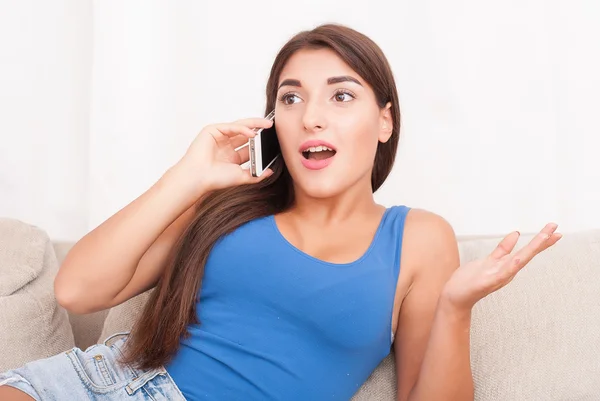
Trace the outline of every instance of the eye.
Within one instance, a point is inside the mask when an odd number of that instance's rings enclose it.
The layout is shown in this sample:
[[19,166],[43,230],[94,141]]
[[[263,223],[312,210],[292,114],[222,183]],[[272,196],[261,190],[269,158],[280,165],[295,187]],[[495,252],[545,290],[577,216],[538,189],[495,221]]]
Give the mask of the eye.
[[291,105],[296,103],[300,101],[300,99],[298,95],[297,94],[288,92],[288,93],[283,94],[279,99],[280,101],[286,105]]
[[355,99],[355,95],[350,92],[346,90],[339,90],[334,94],[333,99],[337,102],[348,102],[354,99]]

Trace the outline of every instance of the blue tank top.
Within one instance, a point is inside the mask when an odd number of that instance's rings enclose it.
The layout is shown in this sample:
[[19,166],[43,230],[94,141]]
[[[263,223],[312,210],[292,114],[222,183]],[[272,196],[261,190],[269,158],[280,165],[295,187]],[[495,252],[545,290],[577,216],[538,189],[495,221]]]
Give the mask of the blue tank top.
[[409,208],[400,205],[386,210],[370,246],[363,256],[351,263],[337,264],[321,261],[301,251],[286,240],[278,229],[273,216],[253,220],[217,241],[207,260],[197,311],[200,324],[189,326],[190,338],[182,339],[178,352],[166,369],[188,401],[203,400],[211,401],[258,400],[298,401],[349,400],[381,361],[389,354],[392,341],[392,313],[399,270],[404,221]]

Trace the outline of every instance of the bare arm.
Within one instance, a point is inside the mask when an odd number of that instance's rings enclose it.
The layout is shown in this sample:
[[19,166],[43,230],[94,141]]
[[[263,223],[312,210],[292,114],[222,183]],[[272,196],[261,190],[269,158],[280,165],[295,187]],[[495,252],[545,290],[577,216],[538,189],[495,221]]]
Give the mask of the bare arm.
[[434,400],[470,401],[474,399],[473,381],[470,363],[470,331],[471,317],[470,313],[456,314],[454,309],[448,306],[446,298],[441,295],[436,311],[430,338],[420,372],[419,378],[408,399],[409,401]]
[[460,401],[473,399],[473,385],[470,364],[470,315],[454,315],[449,308],[444,308],[443,287],[460,263],[457,245],[453,230],[447,222],[437,215],[421,210],[414,210],[407,216],[402,257],[402,268],[412,276],[412,283],[402,303],[394,348],[396,354],[398,382],[398,401],[447,400]]
[[520,250],[512,254],[520,235],[516,230],[504,237],[490,255],[460,265],[456,239],[450,226],[438,216],[422,211],[412,211],[407,218],[402,259],[403,269],[407,269],[411,284],[400,310],[397,340],[394,345],[397,358],[399,401],[472,401],[474,397],[474,388],[470,362],[470,329],[472,308],[480,300],[511,282],[515,275],[539,253],[554,245],[562,237],[555,223],[549,223]]
[[182,159],[163,176],[159,181],[143,194],[80,240],[68,254],[55,279],[54,287],[57,300],[65,308],[76,313],[89,313],[114,306],[155,286],[163,272],[176,243],[194,215],[192,207],[207,192],[236,185],[257,183],[271,175],[272,171],[268,171],[260,177],[252,177],[249,172],[239,167],[249,159],[247,147],[235,150],[256,135],[255,128],[268,128],[274,123],[264,118],[239,120],[233,123],[215,124],[204,127],[191,144]]
[[109,308],[145,291],[155,286],[166,265],[172,248],[190,222],[194,214],[194,205],[198,197],[198,189],[192,191],[185,188],[181,183],[176,169],[172,168],[155,184],[147,191],[81,239],[71,250],[66,257],[55,279],[54,287],[57,300],[65,308],[75,313],[88,313]]

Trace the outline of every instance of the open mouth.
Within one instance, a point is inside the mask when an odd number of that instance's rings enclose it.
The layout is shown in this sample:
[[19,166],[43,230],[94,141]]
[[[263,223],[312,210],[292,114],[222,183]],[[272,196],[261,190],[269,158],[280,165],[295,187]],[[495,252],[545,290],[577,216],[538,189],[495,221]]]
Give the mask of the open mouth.
[[310,160],[324,160],[333,157],[336,153],[336,151],[326,146],[319,146],[311,147],[301,152],[305,159]]

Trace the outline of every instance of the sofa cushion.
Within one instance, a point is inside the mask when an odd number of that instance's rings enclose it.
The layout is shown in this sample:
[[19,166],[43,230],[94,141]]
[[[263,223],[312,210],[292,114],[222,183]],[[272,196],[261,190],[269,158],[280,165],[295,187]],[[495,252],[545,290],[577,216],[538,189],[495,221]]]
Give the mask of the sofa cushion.
[[66,311],[58,305],[54,296],[54,277],[58,268],[56,259],[52,245],[46,233],[37,228],[14,219],[1,218],[0,223],[0,304],[0,371],[16,368],[30,361],[51,356],[74,347],[72,331]]
[[[600,230],[565,235],[558,244],[539,255],[522,270],[510,284],[477,303],[473,311],[471,335],[471,360],[476,392],[476,400],[486,401],[525,400],[600,400],[600,260]],[[461,242],[461,259],[465,261],[486,256],[494,249],[500,239],[469,241]],[[530,240],[532,236],[523,236],[517,246],[517,250]]]
[[11,295],[25,286],[39,276],[41,271],[44,266],[44,258],[47,257],[45,250],[48,239],[42,232],[17,220],[7,219],[0,219],[0,262],[0,272],[2,279],[0,282],[0,297],[5,297]]
[[379,365],[373,372],[367,380],[359,389],[351,400],[354,401],[396,401],[396,389],[397,383],[395,365],[395,359],[393,353],[390,353]]

